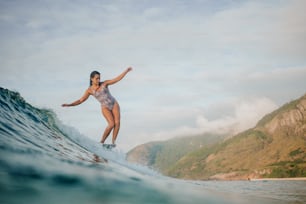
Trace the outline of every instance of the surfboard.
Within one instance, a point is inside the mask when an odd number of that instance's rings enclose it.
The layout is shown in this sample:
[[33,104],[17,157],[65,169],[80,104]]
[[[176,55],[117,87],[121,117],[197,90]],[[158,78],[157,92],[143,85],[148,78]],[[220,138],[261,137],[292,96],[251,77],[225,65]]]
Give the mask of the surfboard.
[[110,150],[116,147],[116,144],[103,144],[103,146],[102,144],[103,148]]

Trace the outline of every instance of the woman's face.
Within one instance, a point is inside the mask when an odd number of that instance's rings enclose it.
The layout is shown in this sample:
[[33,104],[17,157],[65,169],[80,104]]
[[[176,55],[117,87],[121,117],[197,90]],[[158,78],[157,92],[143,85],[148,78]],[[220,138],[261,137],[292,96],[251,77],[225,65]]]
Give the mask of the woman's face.
[[99,85],[100,81],[100,75],[96,74],[96,76],[95,74],[93,78],[91,78],[93,86],[94,85]]

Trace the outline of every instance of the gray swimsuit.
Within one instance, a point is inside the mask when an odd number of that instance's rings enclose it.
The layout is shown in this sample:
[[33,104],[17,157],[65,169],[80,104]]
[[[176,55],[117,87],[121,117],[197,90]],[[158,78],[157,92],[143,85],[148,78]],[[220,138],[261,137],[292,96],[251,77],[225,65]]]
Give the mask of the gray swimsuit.
[[104,87],[103,82],[98,89],[93,91],[93,96],[100,102],[102,107],[106,107],[110,110],[112,110],[116,101],[116,99],[110,94],[109,90],[105,85]]

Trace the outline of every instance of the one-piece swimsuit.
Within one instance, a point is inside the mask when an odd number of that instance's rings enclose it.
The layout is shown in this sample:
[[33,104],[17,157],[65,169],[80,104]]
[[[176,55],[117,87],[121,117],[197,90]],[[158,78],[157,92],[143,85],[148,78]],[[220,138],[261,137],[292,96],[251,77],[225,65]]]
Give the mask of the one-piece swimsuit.
[[93,96],[100,102],[102,107],[106,107],[110,110],[112,110],[116,101],[116,100],[110,93],[108,87],[105,86],[102,82],[97,90],[93,90]]

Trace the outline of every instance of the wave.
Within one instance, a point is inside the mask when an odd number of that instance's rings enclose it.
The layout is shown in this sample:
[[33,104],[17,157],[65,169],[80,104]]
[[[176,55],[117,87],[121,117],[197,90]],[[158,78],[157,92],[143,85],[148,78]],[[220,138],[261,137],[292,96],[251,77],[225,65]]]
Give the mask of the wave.
[[257,196],[251,198],[237,193],[218,192],[205,183],[181,181],[165,177],[146,167],[128,163],[125,159],[125,155],[120,149],[113,151],[106,150],[98,143],[82,135],[76,130],[61,123],[52,110],[44,109],[39,109],[26,102],[18,93],[0,87],[0,190],[0,203],[66,203],[70,202],[79,203],[208,203],[282,203],[278,200],[268,199]]

